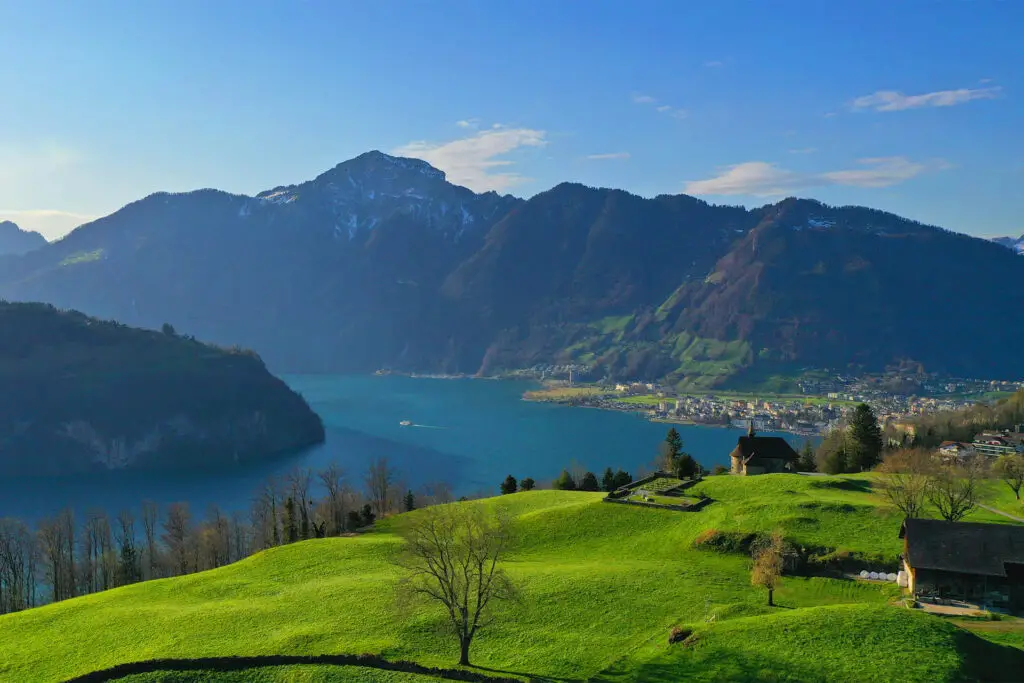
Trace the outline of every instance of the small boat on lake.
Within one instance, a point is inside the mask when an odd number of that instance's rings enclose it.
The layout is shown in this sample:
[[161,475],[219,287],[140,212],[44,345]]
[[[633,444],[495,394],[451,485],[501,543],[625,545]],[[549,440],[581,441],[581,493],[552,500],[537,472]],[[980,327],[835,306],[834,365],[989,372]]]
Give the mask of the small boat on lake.
[[400,422],[400,426],[405,426],[403,427],[412,426],[413,423],[409,420],[403,420],[401,421]]

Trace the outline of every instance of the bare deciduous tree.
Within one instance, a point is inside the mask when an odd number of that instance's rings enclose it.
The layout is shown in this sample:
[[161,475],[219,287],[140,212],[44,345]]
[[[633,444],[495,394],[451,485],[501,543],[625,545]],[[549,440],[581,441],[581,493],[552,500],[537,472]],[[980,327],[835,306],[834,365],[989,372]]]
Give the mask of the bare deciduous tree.
[[400,582],[400,597],[407,599],[416,597],[440,603],[447,612],[448,622],[460,642],[460,665],[469,665],[470,646],[479,629],[491,623],[494,602],[515,597],[514,587],[500,565],[511,541],[510,528],[506,520],[480,505],[450,504],[422,510],[408,521],[401,532],[407,544],[397,563],[408,573]]
[[18,519],[0,519],[0,614],[22,610],[35,605],[35,586],[37,579],[35,575],[35,558],[36,550],[33,536],[26,525]]
[[947,521],[955,522],[961,520],[977,507],[979,468],[978,463],[968,463],[945,466],[930,477],[927,493],[928,500],[934,505],[941,517]]
[[903,513],[905,518],[919,518],[923,513],[927,497],[929,478],[935,469],[934,455],[925,449],[909,449],[897,451],[885,459],[879,470],[886,475],[881,484],[882,492],[887,501]]
[[296,468],[288,474],[288,485],[289,495],[293,501],[295,506],[296,523],[299,532],[298,537],[303,540],[311,537],[312,509],[309,493],[312,475],[308,468]]
[[173,503],[168,508],[167,514],[163,523],[164,531],[162,538],[171,556],[175,574],[182,575],[189,573],[191,554],[188,545],[191,534],[191,517],[187,503]]
[[342,533],[344,529],[346,512],[346,495],[344,479],[344,474],[341,468],[333,463],[317,474],[327,493],[326,499],[329,522],[329,534],[338,535]]
[[156,533],[159,516],[159,510],[157,504],[151,501],[144,501],[142,504],[142,518],[145,540],[145,552],[146,554],[145,565],[148,571],[144,574],[144,578],[151,579],[157,577],[158,558],[157,554],[156,537]]
[[1020,492],[1024,485],[1024,455],[1016,454],[1002,456],[998,459],[993,468],[996,475],[1006,483],[1014,493],[1017,500],[1021,500]]
[[381,457],[370,462],[366,483],[367,491],[378,518],[382,518],[390,510],[391,502],[391,497],[394,481],[394,471],[390,468],[386,458]]
[[754,545],[752,549],[753,563],[751,574],[751,581],[752,585],[766,588],[768,592],[768,606],[774,606],[773,595],[782,577],[785,548],[785,543],[781,531],[775,530],[769,538]]

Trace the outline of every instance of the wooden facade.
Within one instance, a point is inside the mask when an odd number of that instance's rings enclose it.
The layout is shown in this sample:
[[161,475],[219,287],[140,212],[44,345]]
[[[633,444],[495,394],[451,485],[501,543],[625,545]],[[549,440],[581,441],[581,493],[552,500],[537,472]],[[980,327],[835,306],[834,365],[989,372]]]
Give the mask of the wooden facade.
[[987,524],[918,519],[907,519],[899,533],[904,541],[903,568],[908,580],[907,590],[915,596],[960,600],[989,608],[1024,613],[1024,526],[1009,524]]

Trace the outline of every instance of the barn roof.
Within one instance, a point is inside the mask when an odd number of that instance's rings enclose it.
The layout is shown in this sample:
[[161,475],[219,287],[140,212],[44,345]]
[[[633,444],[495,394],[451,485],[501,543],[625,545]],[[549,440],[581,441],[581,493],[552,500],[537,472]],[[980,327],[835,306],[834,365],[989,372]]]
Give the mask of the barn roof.
[[738,443],[731,456],[740,457],[746,460],[751,458],[758,459],[762,458],[773,459],[781,459],[795,462],[799,457],[796,452],[784,438],[778,437],[750,436],[742,436],[738,438]]
[[900,537],[906,539],[906,552],[908,564],[915,569],[921,568],[957,572],[969,574],[1006,577],[1006,563],[1024,564],[1024,526],[1011,524],[996,524],[957,522],[929,519],[906,519],[900,532]]

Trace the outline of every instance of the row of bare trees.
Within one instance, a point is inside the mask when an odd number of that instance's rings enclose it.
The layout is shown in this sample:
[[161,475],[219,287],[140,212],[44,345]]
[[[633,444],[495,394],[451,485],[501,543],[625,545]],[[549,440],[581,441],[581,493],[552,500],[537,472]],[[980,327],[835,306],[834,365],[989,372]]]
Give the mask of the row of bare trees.
[[161,506],[147,500],[136,510],[124,510],[112,518],[105,510],[92,510],[80,518],[68,508],[31,526],[20,519],[0,518],[0,613],[7,613],[150,579],[183,575],[226,565],[268,548],[307,539],[341,535],[367,526],[389,513],[453,501],[449,486],[440,483],[420,488],[415,494],[404,486],[385,458],[372,461],[361,481],[353,481],[334,463],[321,470],[296,469],[284,476],[267,480],[257,493],[248,511],[225,511],[212,504],[201,518],[185,502]]
[[946,460],[929,449],[909,448],[891,452],[878,470],[885,474],[882,489],[887,500],[908,518],[926,517],[929,504],[940,517],[948,521],[960,521],[977,508],[982,480],[993,477],[1003,480],[1019,498],[1024,482],[1024,457],[1017,455],[1005,455],[993,461],[985,456],[977,456]]

